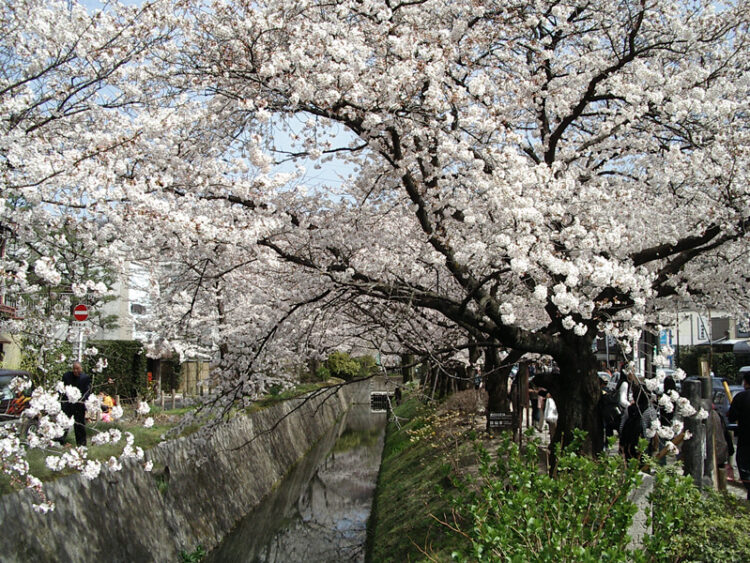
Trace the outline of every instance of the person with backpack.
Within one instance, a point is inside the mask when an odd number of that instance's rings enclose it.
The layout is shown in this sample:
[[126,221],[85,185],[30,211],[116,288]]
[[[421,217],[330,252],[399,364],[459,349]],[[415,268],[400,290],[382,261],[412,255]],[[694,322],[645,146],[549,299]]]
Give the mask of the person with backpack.
[[616,389],[609,390],[607,384],[608,382],[600,377],[601,393],[599,405],[599,410],[604,437],[603,449],[607,448],[609,439],[619,427],[623,411],[619,404],[619,399]]
[[[644,452],[640,452],[638,448],[639,439],[646,437],[646,432],[650,426],[652,421],[656,419],[658,415],[649,398],[646,390],[639,386],[634,389],[635,401],[629,405],[623,416],[623,420],[620,431],[620,450],[625,459],[640,458]],[[651,445],[650,443],[647,453],[652,453]]]
[[747,491],[747,500],[750,501],[750,372],[743,373],[743,384],[744,390],[734,396],[729,409],[727,413],[727,417],[730,422],[738,422],[738,427],[736,431],[737,439],[736,455],[735,460],[739,471],[740,477]]

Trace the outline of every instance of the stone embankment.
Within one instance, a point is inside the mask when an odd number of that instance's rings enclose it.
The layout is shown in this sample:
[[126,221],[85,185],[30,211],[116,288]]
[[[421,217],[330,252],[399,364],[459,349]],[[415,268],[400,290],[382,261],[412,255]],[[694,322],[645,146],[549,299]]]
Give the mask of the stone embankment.
[[218,429],[206,439],[196,435],[166,442],[146,453],[154,463],[154,471],[146,472],[136,463],[118,472],[105,471],[91,482],[77,474],[45,484],[45,494],[56,503],[56,510],[45,515],[34,512],[31,504],[37,500],[28,490],[0,498],[0,560],[7,562],[49,561],[62,562],[108,561],[113,562],[180,562],[182,552],[191,553],[199,545],[209,551],[231,530],[239,519],[253,508],[348,408],[351,400],[351,394],[341,390],[327,400],[317,398],[299,406],[300,401],[289,401],[232,421]]

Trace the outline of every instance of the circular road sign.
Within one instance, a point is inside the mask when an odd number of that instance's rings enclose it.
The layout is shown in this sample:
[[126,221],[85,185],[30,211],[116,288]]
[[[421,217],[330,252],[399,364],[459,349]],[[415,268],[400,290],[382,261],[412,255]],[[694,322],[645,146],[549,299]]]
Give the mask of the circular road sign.
[[88,310],[85,304],[79,304],[74,307],[73,314],[76,321],[83,321],[87,320],[88,316]]

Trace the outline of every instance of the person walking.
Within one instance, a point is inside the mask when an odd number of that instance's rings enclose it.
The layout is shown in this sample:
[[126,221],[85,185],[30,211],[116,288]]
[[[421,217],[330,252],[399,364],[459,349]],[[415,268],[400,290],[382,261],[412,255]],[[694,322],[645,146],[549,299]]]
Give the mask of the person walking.
[[[82,395],[78,401],[70,401],[68,395],[63,392],[62,410],[67,416],[74,418],[74,432],[77,446],[86,446],[87,442],[85,422],[86,409],[85,402],[89,396],[91,391],[91,377],[87,374],[83,372],[80,362],[74,362],[72,366],[72,370],[65,373],[62,378],[62,382],[64,386],[71,386],[77,388]],[[58,439],[61,444],[65,443],[67,435],[67,429],[64,434]]]
[[750,500],[750,372],[745,372],[743,379],[743,384],[744,390],[735,395],[726,416],[730,422],[737,422],[738,427],[736,432],[737,436],[736,463],[739,471],[740,477],[747,491],[747,499]]
[[549,393],[545,401],[544,414],[544,421],[548,424],[550,440],[554,439],[558,420],[558,413],[555,401]]

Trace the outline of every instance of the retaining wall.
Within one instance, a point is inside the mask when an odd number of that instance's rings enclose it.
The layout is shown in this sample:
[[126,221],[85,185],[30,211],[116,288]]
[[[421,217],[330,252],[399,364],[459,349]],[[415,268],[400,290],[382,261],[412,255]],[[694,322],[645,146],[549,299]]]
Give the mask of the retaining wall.
[[146,453],[154,463],[154,471],[148,473],[135,463],[118,472],[104,472],[92,482],[77,474],[46,484],[45,492],[56,504],[55,511],[44,515],[34,512],[31,504],[37,500],[28,490],[0,497],[0,560],[6,562],[102,562],[180,562],[180,552],[192,552],[199,544],[209,551],[234,527],[235,523],[252,509],[348,408],[351,396],[346,389],[325,401],[318,397],[289,414],[299,402],[287,402],[232,421],[206,438],[198,435],[166,442]]

